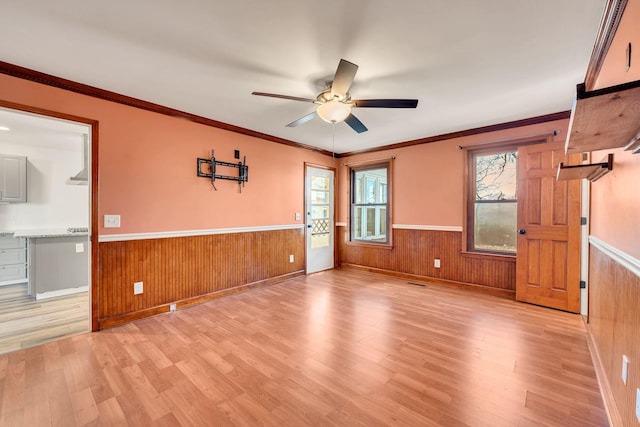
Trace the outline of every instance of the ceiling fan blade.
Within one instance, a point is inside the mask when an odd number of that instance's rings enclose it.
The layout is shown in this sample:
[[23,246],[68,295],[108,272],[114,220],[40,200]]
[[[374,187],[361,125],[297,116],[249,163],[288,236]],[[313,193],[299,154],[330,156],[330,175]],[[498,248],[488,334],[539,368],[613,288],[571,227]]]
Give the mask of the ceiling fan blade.
[[418,104],[418,100],[414,99],[371,99],[369,100],[355,100],[351,101],[352,107],[357,108],[416,108]]
[[352,114],[350,114],[345,120],[345,121],[352,129],[358,133],[362,133],[368,130],[366,126],[358,119]]
[[357,65],[343,59],[341,59],[335,74],[331,88],[331,98],[340,97],[346,97],[355,77],[358,67]]
[[305,123],[311,120],[317,116],[317,112],[313,110],[313,112],[298,119],[286,125],[286,127],[295,127]]
[[290,100],[315,103],[316,99],[298,97],[276,94],[260,92],[252,92],[252,95],[270,97]]

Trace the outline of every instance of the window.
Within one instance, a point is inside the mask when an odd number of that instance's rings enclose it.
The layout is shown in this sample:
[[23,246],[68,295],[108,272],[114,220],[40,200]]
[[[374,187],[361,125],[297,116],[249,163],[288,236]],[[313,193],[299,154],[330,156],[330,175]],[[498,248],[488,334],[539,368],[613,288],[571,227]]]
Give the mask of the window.
[[350,240],[369,243],[390,244],[389,230],[390,226],[389,192],[390,184],[390,163],[377,164],[351,168],[351,189]]
[[497,149],[469,150],[468,158],[469,172],[467,211],[467,249],[471,251],[515,254],[517,237],[517,161],[518,155],[516,146]]

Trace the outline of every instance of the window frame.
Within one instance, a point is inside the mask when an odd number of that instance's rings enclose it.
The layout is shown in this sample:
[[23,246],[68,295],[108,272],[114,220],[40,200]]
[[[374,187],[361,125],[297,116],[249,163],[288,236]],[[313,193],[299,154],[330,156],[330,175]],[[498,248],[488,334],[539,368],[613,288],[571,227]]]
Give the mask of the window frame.
[[[515,258],[517,254],[517,244],[515,252],[499,251],[495,251],[475,248],[475,221],[476,189],[476,157],[479,156],[510,152],[514,152],[518,153],[518,148],[523,145],[528,145],[525,141],[515,142],[499,144],[482,145],[476,147],[472,146],[465,148],[464,212],[465,223],[465,231],[463,234],[463,242],[462,253],[467,255],[497,257],[504,257]],[[504,200],[499,202],[506,203],[516,203],[516,211],[518,200],[518,173],[516,168],[516,196],[515,200]],[[515,166],[519,168],[519,157]],[[485,202],[486,203],[497,203],[492,201]]]
[[[392,159],[387,160],[354,164],[348,166],[349,186],[349,207],[348,228],[349,230],[347,244],[352,245],[377,247],[378,248],[392,248],[392,193],[393,189],[392,180],[393,172],[392,163]],[[382,208],[386,209],[385,216],[385,221],[386,237],[385,241],[366,240],[354,238],[354,231],[355,209],[357,206],[366,207],[375,207],[377,212]],[[364,203],[355,203],[356,193],[357,195],[355,177],[356,173],[375,169],[382,169],[386,169],[386,202]]]

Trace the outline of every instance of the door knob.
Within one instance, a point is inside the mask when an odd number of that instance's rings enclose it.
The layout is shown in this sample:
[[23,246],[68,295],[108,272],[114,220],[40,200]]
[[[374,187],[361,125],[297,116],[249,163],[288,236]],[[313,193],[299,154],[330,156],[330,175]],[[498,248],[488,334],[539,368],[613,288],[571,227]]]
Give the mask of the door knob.
[[519,232],[518,233],[522,235],[526,234],[526,230],[525,229],[521,229],[517,231]]

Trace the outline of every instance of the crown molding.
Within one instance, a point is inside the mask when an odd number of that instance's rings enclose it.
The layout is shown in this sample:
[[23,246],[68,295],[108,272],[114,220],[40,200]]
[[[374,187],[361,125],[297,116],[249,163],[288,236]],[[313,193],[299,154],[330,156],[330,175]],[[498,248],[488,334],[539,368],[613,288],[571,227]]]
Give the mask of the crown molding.
[[343,158],[358,154],[363,154],[383,151],[442,141],[457,138],[509,129],[526,126],[555,121],[569,118],[571,113],[569,110],[556,113],[550,114],[524,119],[459,131],[433,136],[418,139],[369,149],[348,152],[336,154],[336,158]]
[[611,44],[616,33],[624,11],[626,7],[628,0],[608,0],[605,9],[599,32],[597,36],[585,77],[585,85],[587,91],[591,91],[594,87]]
[[0,61],[0,73],[30,81],[100,99],[168,116],[187,120],[196,123],[277,143],[313,151],[329,156],[334,156],[331,151],[326,150],[267,134],[236,126],[204,117],[121,94],[48,74],[39,71]]

